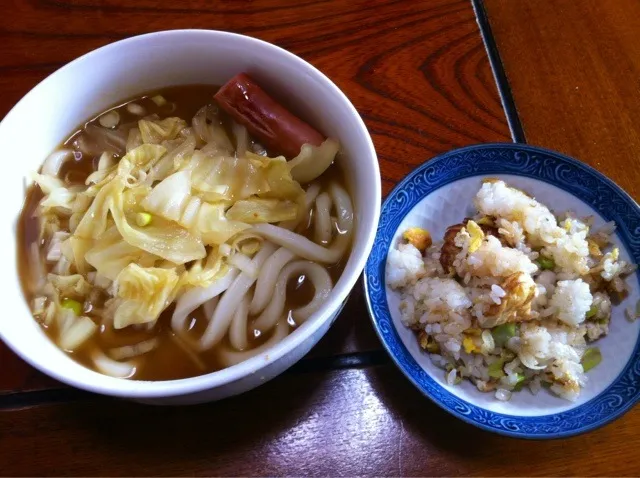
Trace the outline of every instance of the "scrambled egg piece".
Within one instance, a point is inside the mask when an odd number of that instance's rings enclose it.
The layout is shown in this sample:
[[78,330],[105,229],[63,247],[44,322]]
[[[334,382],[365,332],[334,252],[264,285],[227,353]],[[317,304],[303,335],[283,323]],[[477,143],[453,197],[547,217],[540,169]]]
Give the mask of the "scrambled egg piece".
[[435,340],[430,336],[423,331],[418,334],[419,343],[422,348],[426,350],[430,353],[439,353],[440,351],[439,346]]
[[464,349],[466,353],[470,354],[471,353],[480,352],[480,347],[476,346],[476,345],[472,337],[465,337],[462,344]]
[[501,285],[506,294],[501,300],[501,304],[495,304],[491,305],[484,315],[483,327],[492,327],[510,322],[521,322],[531,319],[531,304],[536,295],[537,290],[536,285],[530,275],[522,272],[516,272],[505,278]]
[[485,237],[484,233],[481,227],[474,221],[469,220],[466,225],[467,230],[471,238],[469,248],[469,253],[472,253],[479,249]]
[[432,239],[430,234],[427,230],[417,227],[412,227],[403,232],[403,238],[409,243],[416,247],[419,251],[423,252],[432,245]]

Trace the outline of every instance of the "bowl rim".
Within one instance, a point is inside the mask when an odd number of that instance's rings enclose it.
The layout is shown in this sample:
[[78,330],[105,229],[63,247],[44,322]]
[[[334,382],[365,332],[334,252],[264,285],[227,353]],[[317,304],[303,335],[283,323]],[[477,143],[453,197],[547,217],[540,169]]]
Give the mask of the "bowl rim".
[[[365,264],[375,238],[381,208],[381,177],[376,153],[371,136],[364,122],[352,103],[330,78],[304,59],[276,45],[251,36],[219,30],[197,29],[171,29],[137,35],[112,42],[88,52],[57,69],[32,88],[17,102],[0,122],[0,127],[20,109],[27,99],[49,83],[55,81],[55,77],[62,72],[79,67],[86,68],[83,63],[93,61],[95,57],[125,48],[137,47],[151,40],[172,37],[181,40],[187,40],[193,36],[201,37],[206,36],[213,42],[231,41],[264,48],[294,64],[312,78],[316,79],[346,106],[356,127],[365,140],[367,148],[365,152],[372,160],[374,183],[368,186],[373,192],[375,199],[372,205],[372,222],[366,234],[362,251],[358,257],[351,249],[348,261],[354,260],[350,276],[342,275],[322,308],[329,302],[335,305],[334,309],[339,313],[343,304],[356,284]],[[296,330],[267,350],[269,359],[265,360],[262,353],[230,367],[198,376],[175,380],[155,381],[127,380],[112,377],[87,369],[97,376],[95,382],[86,383],[77,379],[76,374],[63,372],[31,357],[30,353],[17,347],[0,331],[0,338],[5,345],[30,365],[45,374],[65,384],[87,391],[109,396],[138,399],[170,398],[210,390],[239,381],[248,376],[257,373],[266,366],[275,363],[301,346],[321,328],[326,321],[331,320],[334,310],[325,310],[318,311],[304,323],[306,327]]]
[[[590,202],[568,190],[557,177],[547,178],[535,174],[535,169],[524,171],[522,165],[513,165],[496,162],[492,170],[483,171],[484,164],[471,166],[462,174],[451,173],[453,167],[443,168],[443,163],[452,158],[490,150],[501,149],[511,152],[545,156],[573,167],[577,170],[590,175],[597,181],[607,186],[631,207],[635,218],[640,218],[640,206],[630,195],[610,179],[591,166],[571,157],[549,149],[518,143],[505,143],[495,142],[467,146],[442,153],[426,161],[414,169],[397,184],[384,201],[374,247],[365,266],[363,281],[368,312],[378,337],[394,363],[417,389],[439,407],[465,422],[491,432],[513,437],[538,440],[564,438],[588,432],[610,423],[631,409],[640,399],[640,334],[637,339],[632,353],[620,374],[603,390],[587,402],[565,411],[537,416],[510,415],[492,411],[451,393],[443,387],[441,381],[434,379],[418,364],[405,347],[390,316],[385,289],[385,278],[380,276],[380,259],[384,269],[391,239],[397,228],[390,234],[383,230],[385,213],[392,203],[407,189],[412,190],[422,174],[426,178],[428,168],[433,168],[430,179],[441,173],[452,175],[436,185],[428,186],[426,193],[411,192],[407,195],[420,194],[419,198],[413,199],[402,198],[410,204],[400,211],[394,211],[398,226],[418,202],[434,191],[460,179],[495,174],[513,175],[532,178],[555,186],[576,197],[592,207]],[[602,418],[587,425],[580,425],[549,433],[541,426],[537,433],[519,431],[518,423],[560,417],[584,408],[605,396],[612,394],[612,389],[625,378],[625,373],[630,373],[635,380],[632,395],[623,403]],[[622,242],[637,263],[640,255],[640,242],[633,248],[621,237]],[[421,371],[443,397],[437,397],[421,383]],[[640,284],[640,271],[635,272],[636,279]],[[380,323],[388,318],[389,325]],[[385,333],[385,328],[390,329],[390,333]],[[384,302],[384,309],[378,306]],[[446,404],[442,398],[448,399]]]

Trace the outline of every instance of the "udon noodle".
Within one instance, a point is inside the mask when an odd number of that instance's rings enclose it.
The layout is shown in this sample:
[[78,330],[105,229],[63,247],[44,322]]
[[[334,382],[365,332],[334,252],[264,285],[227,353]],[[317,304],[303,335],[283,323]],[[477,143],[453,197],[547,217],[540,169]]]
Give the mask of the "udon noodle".
[[[41,172],[33,175],[35,185],[28,195],[21,220],[20,260],[25,291],[34,315],[57,345],[83,364],[114,377],[154,380],[183,378],[231,366],[266,350],[306,321],[325,303],[342,269],[355,228],[352,202],[335,160],[340,147],[335,140],[301,129],[299,143],[306,141],[294,158],[277,154],[291,149],[291,144],[256,133],[226,102],[231,101],[227,92],[212,103],[214,87],[190,86],[166,89],[125,102],[90,121],[44,161]],[[267,108],[254,98],[252,108]]]

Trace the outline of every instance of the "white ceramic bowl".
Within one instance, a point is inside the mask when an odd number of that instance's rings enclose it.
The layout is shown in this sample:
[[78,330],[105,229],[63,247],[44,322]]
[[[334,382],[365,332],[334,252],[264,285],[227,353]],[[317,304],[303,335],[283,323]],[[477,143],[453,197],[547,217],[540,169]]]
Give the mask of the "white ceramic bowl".
[[[176,30],[143,35],[114,43],[87,54],[55,72],[26,95],[0,123],[0,150],[8,166],[0,177],[0,190],[5,201],[0,209],[0,263],[12,265],[2,277],[3,312],[0,316],[0,338],[13,350],[37,369],[67,384],[93,392],[152,403],[177,404],[211,401],[246,391],[276,376],[304,356],[328,330],[362,270],[373,243],[379,217],[381,192],[379,168],[373,144],[362,120],[345,95],[322,73],[295,55],[263,41],[231,33],[201,30]],[[76,363],[51,342],[31,316],[21,290],[16,265],[16,225],[24,196],[26,178],[30,171],[37,170],[46,156],[81,123],[119,101],[146,91],[167,86],[199,83],[222,84],[241,71],[247,72],[269,90],[280,93],[298,114],[326,134],[339,140],[345,153],[344,165],[356,213],[356,232],[350,257],[343,273],[326,303],[300,328],[266,352],[228,369],[189,379],[159,382],[133,381],[113,378],[96,373]]]

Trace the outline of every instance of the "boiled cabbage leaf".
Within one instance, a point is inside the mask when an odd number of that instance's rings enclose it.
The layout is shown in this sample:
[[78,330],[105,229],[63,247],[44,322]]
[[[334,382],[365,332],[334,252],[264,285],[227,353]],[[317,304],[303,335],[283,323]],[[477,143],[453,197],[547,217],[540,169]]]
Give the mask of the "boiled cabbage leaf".
[[87,252],[92,248],[93,240],[81,238],[72,235],[61,244],[61,249],[66,258],[74,264],[78,273],[85,274],[89,271],[86,256]]
[[228,206],[228,202],[218,202],[214,204],[203,202],[196,196],[191,195],[191,170],[184,170],[173,174],[165,179],[155,186],[150,194],[142,201],[142,205],[146,210],[169,220],[174,221],[189,229],[194,236],[201,238],[204,244],[221,244],[239,232],[247,229],[250,225],[235,221],[229,221],[225,215],[225,210]]
[[226,213],[227,219],[249,223],[262,223],[266,222],[271,223],[295,219],[298,214],[299,208],[297,204],[290,201],[273,199],[249,198],[251,199],[237,201]]
[[39,205],[40,210],[40,214],[46,214],[51,211],[63,214],[70,215],[72,211],[78,192],[77,186],[66,187],[65,183],[59,178],[43,174],[33,173],[32,178],[37,185],[41,188],[45,196]]
[[177,264],[181,264],[205,257],[206,252],[201,240],[186,229],[175,223],[168,221],[163,222],[155,220],[150,225],[141,227],[130,224],[124,214],[122,200],[122,194],[114,198],[113,204],[110,210],[119,232],[129,244]]
[[192,126],[194,131],[198,138],[208,146],[213,146],[218,150],[229,152],[233,151],[233,145],[226,132],[218,115],[218,110],[216,106],[211,104],[203,107],[197,112],[192,121]]
[[302,206],[304,206],[305,193],[303,189],[297,181],[293,179],[288,166],[285,161],[271,160],[266,167],[266,179],[268,186],[267,191],[260,193],[260,197],[269,198],[285,199],[299,203]]
[[205,257],[206,253],[204,246],[201,240],[186,229],[174,223],[168,221],[163,224],[158,224],[155,220],[150,226],[140,227],[129,224],[122,211],[121,203],[116,202],[112,212],[117,227],[125,240],[130,244],[176,264],[182,264]]
[[177,117],[169,117],[162,120],[153,120],[143,119],[138,121],[138,125],[140,132],[142,142],[146,144],[158,144],[163,141],[175,139],[187,125],[185,121]]
[[52,213],[47,214],[40,214],[38,218],[39,228],[39,240],[43,241],[47,238],[52,236],[56,232],[60,231],[61,227],[60,218],[56,215]]
[[201,193],[203,198],[208,201],[240,199],[265,191],[268,186],[263,174],[258,174],[257,170],[246,158],[242,157],[219,155],[208,155],[198,151],[192,157],[191,161],[186,167],[192,170],[192,187]]
[[115,196],[121,196],[124,189],[124,181],[121,177],[117,176],[101,187],[88,210],[87,210],[75,229],[74,236],[86,239],[96,239],[107,230],[108,222],[108,214],[113,205]]
[[287,199],[295,201],[304,196],[304,191],[292,177],[284,157],[270,158],[246,152],[245,156],[240,157],[215,154],[206,154],[201,151],[194,153],[185,169],[192,170],[192,186],[205,201],[213,202],[220,200],[242,200],[256,195],[263,197]]
[[129,217],[136,213],[146,211],[142,205],[142,202],[146,196],[151,192],[151,188],[146,186],[136,186],[124,190],[122,197],[123,197],[123,209],[126,216]]
[[70,215],[72,211],[77,194],[77,192],[65,187],[58,187],[60,188],[53,189],[39,204],[40,209],[45,213],[52,209],[56,209],[58,213]]
[[238,233],[229,244],[232,250],[241,252],[242,254],[251,255],[257,252],[261,247],[264,241],[263,237],[253,232],[245,232]]
[[233,220],[228,220],[225,215],[226,203],[218,203],[214,204],[208,203],[202,203],[193,229],[198,232],[204,243],[208,245],[219,245],[224,243],[237,234],[245,230],[251,228],[249,224]]
[[95,242],[91,248],[86,252],[85,257],[86,261],[97,270],[98,274],[114,281],[123,269],[132,263],[136,263],[143,267],[152,267],[159,258],[126,242],[120,234],[117,228],[113,226]]
[[95,196],[99,190],[99,188],[111,180],[116,176],[118,169],[118,164],[101,170],[97,170],[90,174],[85,181],[85,185],[90,186],[85,193],[90,196]]
[[[144,144],[127,153],[120,161],[119,165],[123,163],[124,160],[128,161],[132,164],[134,169],[140,169],[146,172],[166,153],[166,148],[160,145],[152,144]],[[121,174],[124,170],[120,167],[117,173]],[[127,167],[125,164],[125,170]]]
[[125,173],[130,169],[127,165],[128,161],[123,158],[120,163],[120,169],[117,176],[104,186],[100,190],[89,209],[76,229],[74,235],[83,238],[97,238],[106,231],[109,211],[123,239],[133,246],[175,263],[180,264],[205,257],[206,253],[201,240],[179,225],[171,222],[157,225],[155,220],[151,225],[142,228],[129,224],[124,212],[124,192],[126,185]]
[[135,324],[142,324],[156,321],[161,313],[175,298],[175,290],[179,277],[173,269],[163,268],[145,268],[135,264],[130,264],[121,271],[116,280],[117,296],[120,300],[114,316],[114,328],[119,329]]
[[68,275],[58,275],[49,273],[47,278],[49,284],[51,284],[57,293],[57,298],[64,298],[83,299],[88,296],[92,288],[90,283],[86,281],[84,277],[80,274]]
[[86,316],[82,316],[77,318],[74,317],[69,323],[69,325],[61,332],[58,340],[61,348],[68,351],[74,351],[82,345],[94,334],[99,330],[98,326],[94,323],[92,319]]
[[72,213],[84,213],[90,207],[93,200],[93,197],[89,195],[85,192],[79,192],[76,196],[76,198],[72,206]]
[[161,145],[144,144],[130,151],[120,160],[118,164],[110,168],[96,171],[89,176],[84,183],[91,186],[85,192],[91,196],[97,196],[102,188],[119,176],[127,179],[126,186],[131,186],[136,185],[142,181],[148,172],[160,159],[166,153],[166,149]]
[[181,169],[191,158],[194,152],[196,145],[196,140],[193,134],[189,134],[184,141],[172,149],[167,147],[167,153],[150,170],[146,180],[146,184],[151,184],[155,181],[162,180],[174,172]]
[[142,202],[142,207],[148,211],[166,218],[173,221],[179,222],[187,206],[191,199],[191,172],[187,170],[172,174],[155,186]]
[[41,189],[45,195],[50,194],[54,190],[60,188],[65,188],[64,182],[60,179],[56,177],[43,174],[33,173],[32,172],[31,176],[34,181]]
[[219,248],[214,246],[211,249],[206,259],[196,261],[182,276],[179,283],[184,286],[205,287],[209,286],[213,282],[227,273],[228,269],[222,254],[220,254]]
[[126,145],[126,153],[138,147],[143,144],[141,133],[139,128],[132,128],[128,134]]

